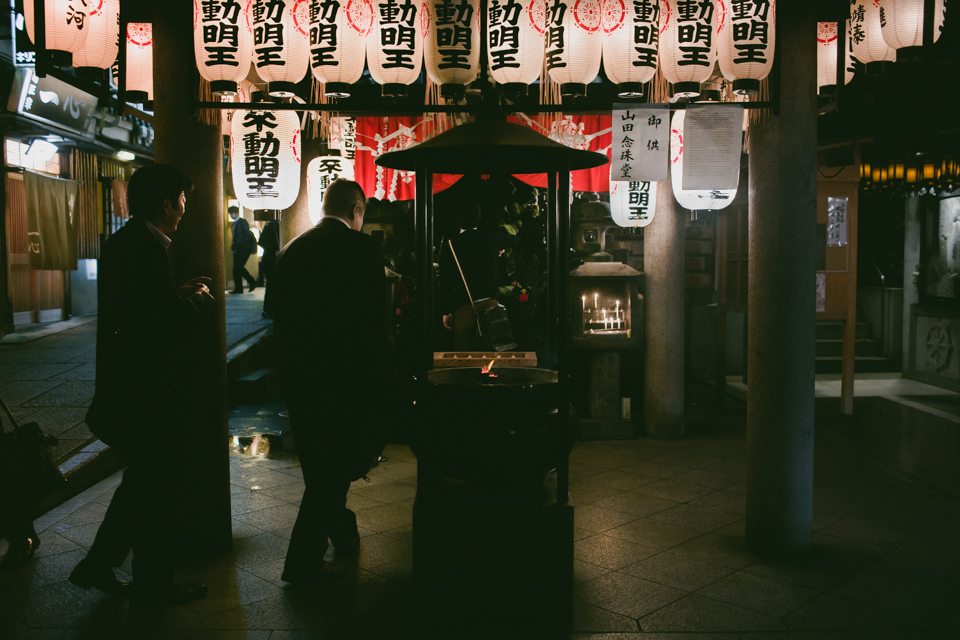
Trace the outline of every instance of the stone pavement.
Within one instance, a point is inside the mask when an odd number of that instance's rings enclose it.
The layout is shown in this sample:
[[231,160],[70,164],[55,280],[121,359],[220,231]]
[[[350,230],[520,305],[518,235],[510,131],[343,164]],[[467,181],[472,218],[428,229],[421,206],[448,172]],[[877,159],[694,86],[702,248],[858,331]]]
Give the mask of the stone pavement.
[[[746,407],[730,400],[721,410],[712,403],[713,391],[692,387],[688,393],[688,437],[678,441],[637,440],[577,443],[571,457],[571,492],[575,506],[575,638],[713,640],[959,638],[960,622],[960,510],[874,465],[824,429],[817,429],[813,553],[792,561],[763,560],[743,550]],[[304,487],[296,458],[288,455],[247,456],[232,442],[230,467],[234,536],[234,549],[222,559],[184,568],[183,577],[202,578],[210,588],[209,598],[147,618],[132,614],[126,603],[74,588],[64,579],[92,540],[120,474],[113,476],[38,521],[43,530],[39,561],[0,579],[0,637],[22,639],[139,637],[273,640],[356,637],[389,638],[506,637],[510,630],[471,634],[471,627],[427,634],[423,604],[415,601],[411,574],[412,506],[416,488],[416,460],[406,447],[391,445],[386,453],[390,460],[370,472],[371,483],[354,482],[347,504],[356,511],[363,538],[355,568],[347,579],[317,589],[291,590],[279,578],[288,540]],[[231,416],[235,434],[243,431],[243,416]]]
[[[45,431],[61,439],[53,454],[58,463],[70,458],[71,469],[81,462],[85,456],[93,456],[103,445],[97,442],[83,421],[94,392],[96,348],[96,318],[74,318],[67,322],[33,326],[0,340],[0,396],[11,408],[18,420],[37,421]],[[227,349],[268,325],[272,322],[261,317],[264,289],[260,287],[251,294],[226,296]],[[4,415],[3,422],[5,429],[10,428]]]

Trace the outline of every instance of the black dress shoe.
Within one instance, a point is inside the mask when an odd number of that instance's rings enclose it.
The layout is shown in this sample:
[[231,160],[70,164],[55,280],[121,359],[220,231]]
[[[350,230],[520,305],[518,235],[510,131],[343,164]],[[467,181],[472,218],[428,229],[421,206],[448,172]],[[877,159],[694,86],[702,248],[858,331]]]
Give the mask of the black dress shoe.
[[160,607],[180,605],[204,598],[208,593],[208,588],[202,584],[179,584],[175,583],[162,588],[148,588],[142,591],[134,589],[133,600],[137,606]]
[[257,287],[256,283],[254,283],[249,286],[248,293],[250,293],[254,291]]
[[73,585],[85,589],[94,588],[108,595],[118,595],[128,591],[132,585],[128,582],[118,580],[111,567],[98,566],[84,559],[72,571],[68,579]]

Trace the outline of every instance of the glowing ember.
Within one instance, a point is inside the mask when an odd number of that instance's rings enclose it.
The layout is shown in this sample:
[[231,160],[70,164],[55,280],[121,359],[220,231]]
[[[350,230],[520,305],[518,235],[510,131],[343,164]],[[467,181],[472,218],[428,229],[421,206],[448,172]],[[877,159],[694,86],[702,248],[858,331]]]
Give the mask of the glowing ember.
[[488,365],[485,366],[481,368],[481,373],[483,374],[487,374],[491,371],[495,364],[495,360],[491,360]]

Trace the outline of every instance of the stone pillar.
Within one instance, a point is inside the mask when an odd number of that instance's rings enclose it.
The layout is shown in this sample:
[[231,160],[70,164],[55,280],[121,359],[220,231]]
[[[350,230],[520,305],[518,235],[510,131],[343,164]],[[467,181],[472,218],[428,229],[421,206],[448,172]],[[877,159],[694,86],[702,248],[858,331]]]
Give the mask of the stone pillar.
[[652,438],[679,438],[684,435],[685,335],[685,232],[687,212],[675,201],[669,175],[668,179],[657,184],[656,218],[644,229],[645,319],[645,353],[644,414],[646,435]]
[[816,19],[814,2],[780,3],[778,14],[778,53],[780,61],[780,116],[769,115],[764,123],[751,125],[749,165],[749,224],[748,363],[749,367],[746,518],[746,548],[762,555],[788,555],[811,548],[812,506],[815,348],[816,160]]
[[174,165],[193,180],[196,188],[186,198],[186,211],[169,251],[175,281],[179,283],[197,276],[208,276],[214,279],[210,289],[217,303],[192,335],[184,383],[189,392],[181,400],[188,403],[189,424],[182,426],[185,439],[175,444],[158,442],[158,446],[173,445],[176,464],[185,470],[188,497],[183,502],[183,516],[189,544],[183,548],[208,556],[227,550],[231,544],[231,524],[229,476],[224,291],[222,142],[220,125],[199,124],[188,107],[196,75],[193,51],[192,4],[189,0],[155,0],[153,4],[155,140],[155,162]]
[[282,247],[313,226],[309,214],[309,209],[306,176],[307,167],[309,162],[320,155],[320,138],[315,139],[303,139],[301,146],[301,172],[300,191],[296,202],[290,207],[282,212],[280,219],[280,239]]

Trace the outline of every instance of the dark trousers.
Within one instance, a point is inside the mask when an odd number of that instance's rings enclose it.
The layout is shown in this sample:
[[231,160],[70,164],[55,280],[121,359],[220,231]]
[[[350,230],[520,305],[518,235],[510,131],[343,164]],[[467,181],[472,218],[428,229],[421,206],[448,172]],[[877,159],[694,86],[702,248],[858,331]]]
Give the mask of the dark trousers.
[[277,253],[272,251],[265,250],[260,260],[259,264],[258,285],[263,286],[266,281],[269,281],[273,274],[277,258]]
[[139,586],[149,589],[161,589],[173,582],[175,542],[178,504],[180,497],[181,477],[175,457],[139,446],[128,451],[128,465],[111,501],[87,558],[91,562],[102,567],[119,567],[130,551],[134,551],[134,577]]
[[344,505],[351,482],[336,462],[336,451],[330,451],[331,445],[328,438],[324,437],[321,429],[339,426],[323,422],[325,417],[316,412],[288,407],[296,446],[306,487],[295,524],[291,536],[285,563],[285,570],[300,572],[316,569],[321,565],[326,551],[328,537],[335,546],[347,545],[358,533],[356,515]]
[[252,252],[244,250],[244,251],[237,250],[233,252],[233,268],[234,290],[238,291],[242,291],[243,287],[243,282],[245,279],[251,289],[255,285],[256,281],[248,271],[245,265]]

